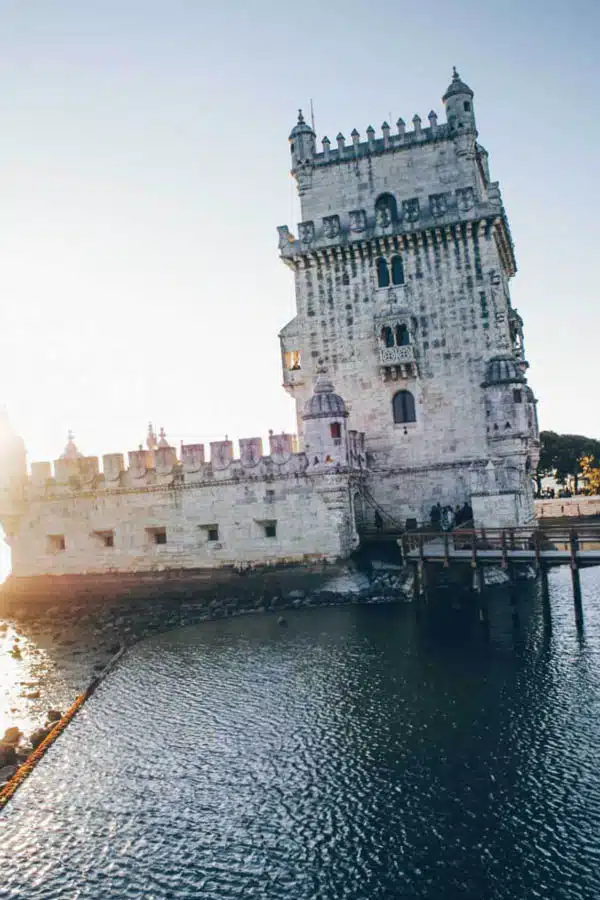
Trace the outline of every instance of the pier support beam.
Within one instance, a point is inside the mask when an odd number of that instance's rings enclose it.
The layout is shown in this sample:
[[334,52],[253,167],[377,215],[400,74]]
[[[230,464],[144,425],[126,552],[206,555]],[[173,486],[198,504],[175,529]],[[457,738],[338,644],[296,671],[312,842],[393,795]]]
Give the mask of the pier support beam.
[[578,633],[582,635],[584,628],[584,622],[582,602],[581,589],[580,574],[577,557],[578,541],[576,533],[573,530],[570,535],[570,562],[572,581],[574,605],[576,625]]
[[552,630],[552,625],[551,610],[549,596],[548,569],[541,561],[539,571],[541,588],[542,608],[543,620],[545,628],[546,628],[550,634]]

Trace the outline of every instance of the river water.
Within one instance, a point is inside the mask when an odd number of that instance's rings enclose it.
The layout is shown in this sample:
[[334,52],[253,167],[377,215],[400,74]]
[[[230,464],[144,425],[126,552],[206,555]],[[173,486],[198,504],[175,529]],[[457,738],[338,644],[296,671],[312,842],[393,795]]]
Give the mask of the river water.
[[551,627],[544,613],[538,585],[523,585],[516,599],[520,622],[515,626],[507,589],[491,589],[489,632],[447,597],[446,610],[417,620],[412,605],[301,610],[288,614],[285,628],[272,616],[257,616],[211,623],[154,638],[131,649],[0,816],[0,897],[40,900],[205,898],[275,900],[396,900],[400,898],[471,898],[591,900],[600,896],[600,569],[582,572],[586,630],[582,636],[575,629],[568,569],[551,572]]

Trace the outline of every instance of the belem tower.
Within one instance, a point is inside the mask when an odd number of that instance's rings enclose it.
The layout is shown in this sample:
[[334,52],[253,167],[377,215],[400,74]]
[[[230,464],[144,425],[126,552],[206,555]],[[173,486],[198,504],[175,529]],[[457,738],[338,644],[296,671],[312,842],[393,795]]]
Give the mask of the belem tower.
[[13,575],[148,572],[346,558],[357,548],[364,528],[411,528],[429,521],[433,507],[469,506],[477,526],[496,527],[527,524],[534,519],[532,479],[540,451],[535,398],[526,378],[522,320],[510,302],[509,280],[517,271],[512,241],[498,183],[490,179],[487,152],[478,141],[473,92],[455,72],[443,98],[445,122],[431,110],[426,126],[416,114],[410,128],[399,118],[395,130],[384,121],[379,136],[370,125],[363,140],[355,128],[348,143],[340,132],[333,143],[325,136],[318,149],[314,130],[301,113],[290,135],[291,169],[300,196],[301,217],[296,236],[285,226],[278,227],[280,256],[295,278],[297,316],[280,331],[284,387],[296,402],[298,435],[270,433],[267,453],[259,437],[240,438],[237,456],[230,440],[211,443],[209,459],[202,444],[181,445],[179,451],[150,428],[146,446],[124,455],[82,456],[72,439],[55,462],[33,462],[28,473],[23,441],[4,423],[0,468],[0,517],[12,554]]

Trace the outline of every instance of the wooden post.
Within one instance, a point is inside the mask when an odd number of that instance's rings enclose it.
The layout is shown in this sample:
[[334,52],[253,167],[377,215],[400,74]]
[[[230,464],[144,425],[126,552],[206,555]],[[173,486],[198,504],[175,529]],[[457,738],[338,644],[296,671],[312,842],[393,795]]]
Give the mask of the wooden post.
[[413,599],[417,608],[419,603],[420,595],[420,577],[419,564],[414,562],[413,567]]
[[427,565],[424,561],[420,563],[421,570],[420,577],[421,594],[421,598],[424,604],[427,604],[428,600],[428,574]]
[[535,529],[533,537],[534,541],[534,547],[536,567],[537,570],[540,571],[541,565],[540,542],[540,535],[539,530]]
[[544,624],[551,634],[552,628],[551,609],[549,599],[548,571],[542,560],[540,563],[540,577],[541,583],[542,605],[543,618]]
[[502,529],[501,538],[502,562],[502,568],[507,569],[508,567],[507,542],[506,539],[506,533],[505,529]]
[[477,531],[473,530],[472,535],[472,554],[471,565],[474,570],[477,566],[477,537],[476,532]]
[[450,563],[449,548],[449,537],[448,532],[444,532],[444,567],[448,568]]
[[573,529],[570,533],[570,561],[572,580],[575,615],[577,629],[579,633],[583,632],[584,623],[582,601],[580,577],[577,555],[577,546],[578,542],[576,533]]
[[403,562],[405,565],[408,564],[409,556],[409,543],[407,534],[403,533],[401,536],[401,546],[403,557]]

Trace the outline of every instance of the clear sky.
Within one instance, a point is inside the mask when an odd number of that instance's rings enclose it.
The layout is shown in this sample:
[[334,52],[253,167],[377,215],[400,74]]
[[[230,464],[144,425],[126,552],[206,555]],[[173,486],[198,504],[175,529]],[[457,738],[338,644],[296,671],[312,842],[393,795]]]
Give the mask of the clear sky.
[[380,126],[384,119],[443,112],[441,98],[455,64],[474,92],[480,140],[489,151],[492,178],[499,178],[515,242],[519,271],[512,284],[513,302],[524,318],[531,383],[539,397],[541,427],[600,436],[600,407],[597,400],[600,317],[597,291],[600,121],[600,3],[596,0],[506,0],[432,0],[428,2],[307,0],[301,3],[183,0],[0,0],[0,397],[27,443],[30,460],[53,458],[61,452],[68,428],[74,429],[80,449],[90,455],[134,449],[144,439],[148,420],[165,426],[172,442],[267,435],[268,429],[293,429],[293,403],[281,389],[278,331],[294,313],[292,275],[278,259],[276,226],[298,220],[287,140],[298,107],[314,100],[318,137]]

